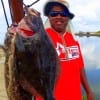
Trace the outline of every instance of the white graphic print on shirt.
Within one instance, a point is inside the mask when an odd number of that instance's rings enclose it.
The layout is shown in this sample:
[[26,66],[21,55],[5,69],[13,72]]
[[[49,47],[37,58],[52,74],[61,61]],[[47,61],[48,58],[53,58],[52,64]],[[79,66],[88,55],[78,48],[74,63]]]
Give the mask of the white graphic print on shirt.
[[[72,46],[68,47],[64,47],[62,44],[57,42],[57,45],[56,50],[58,54],[58,55],[60,58],[60,60],[70,60],[74,59],[79,58],[79,50],[77,45]],[[68,57],[66,59],[66,52],[67,50]],[[66,50],[65,51],[65,49],[66,49]]]

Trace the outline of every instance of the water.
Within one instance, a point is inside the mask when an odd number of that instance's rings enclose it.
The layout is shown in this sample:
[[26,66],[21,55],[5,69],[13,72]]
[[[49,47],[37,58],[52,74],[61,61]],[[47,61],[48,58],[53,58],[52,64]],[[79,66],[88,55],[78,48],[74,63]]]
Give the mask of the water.
[[85,64],[85,68],[88,69],[100,69],[100,60],[99,62],[100,56],[100,49],[99,51],[100,45],[100,37],[76,37],[80,44],[82,53],[83,55],[84,60]]
[[85,63],[85,67],[87,78],[92,89],[95,97],[95,100],[100,100],[100,59],[99,61],[100,57],[100,49],[99,51],[100,45],[100,37],[76,37],[80,44],[82,53],[83,54],[83,58]]

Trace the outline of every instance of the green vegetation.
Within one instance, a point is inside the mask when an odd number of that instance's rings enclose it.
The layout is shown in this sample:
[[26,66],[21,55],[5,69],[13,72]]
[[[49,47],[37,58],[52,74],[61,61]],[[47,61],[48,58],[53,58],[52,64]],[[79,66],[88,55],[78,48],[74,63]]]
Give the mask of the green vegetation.
[[95,33],[100,33],[100,31],[98,31]]
[[82,98],[82,100],[87,100],[86,95],[83,95]]
[[100,34],[100,31],[96,31],[98,32],[95,32],[95,34]]

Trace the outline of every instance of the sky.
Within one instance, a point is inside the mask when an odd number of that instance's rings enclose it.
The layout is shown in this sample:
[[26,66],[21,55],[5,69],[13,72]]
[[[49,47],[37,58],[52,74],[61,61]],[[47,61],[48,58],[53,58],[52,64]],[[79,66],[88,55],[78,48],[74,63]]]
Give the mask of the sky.
[[[66,0],[69,2],[70,6],[70,8],[69,8],[71,12],[75,14],[75,16],[73,20],[70,22],[72,22],[71,26],[72,25],[74,32],[78,32],[80,31],[87,32],[87,31],[89,32],[100,31],[100,10],[99,12],[100,8],[100,3],[99,5],[100,0]],[[81,49],[82,47],[82,52],[84,56],[85,63],[86,69],[87,67],[92,69],[93,68],[99,68],[100,70],[100,61],[96,59],[100,59],[99,57],[100,57],[99,49],[100,45],[100,38],[89,38],[85,37],[83,38],[77,38],[80,43]],[[3,11],[2,6],[0,1],[0,44],[3,44],[4,42],[5,34],[7,30],[7,27]],[[40,0],[39,2],[32,6],[34,8],[40,12],[41,14],[42,20],[43,18],[43,23],[45,23],[46,17],[44,17],[42,11],[43,13],[43,7],[45,3],[48,0]],[[9,23],[10,26],[11,22],[12,24],[9,12],[8,0],[3,0],[5,5],[5,8],[6,10]],[[31,4],[31,3],[36,0],[24,0],[24,3],[27,5]]]

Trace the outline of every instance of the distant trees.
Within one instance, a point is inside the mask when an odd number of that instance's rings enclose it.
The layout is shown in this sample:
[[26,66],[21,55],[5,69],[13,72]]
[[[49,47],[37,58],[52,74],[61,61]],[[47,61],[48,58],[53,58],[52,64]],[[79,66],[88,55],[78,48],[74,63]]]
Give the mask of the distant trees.
[[100,31],[98,31],[94,33],[99,34],[100,34]]

